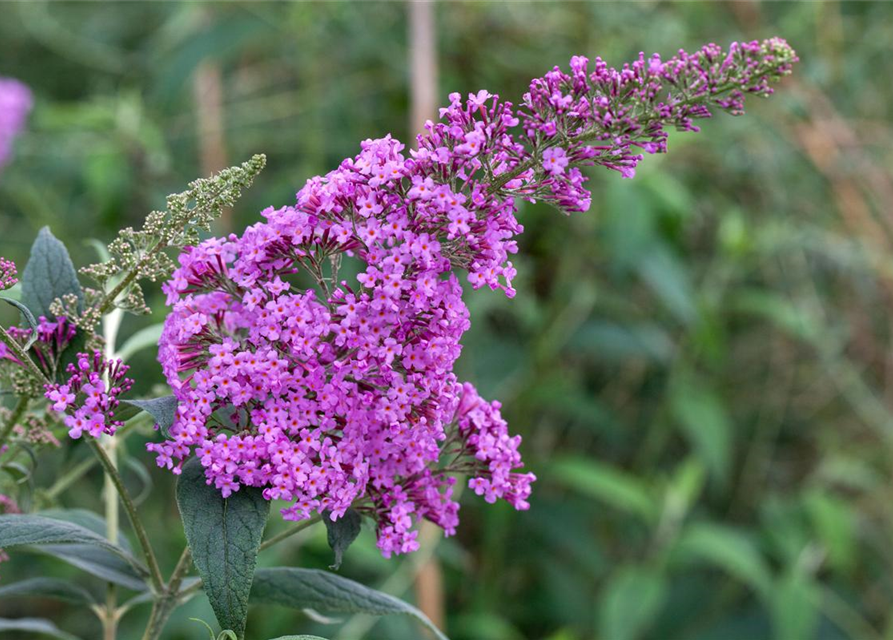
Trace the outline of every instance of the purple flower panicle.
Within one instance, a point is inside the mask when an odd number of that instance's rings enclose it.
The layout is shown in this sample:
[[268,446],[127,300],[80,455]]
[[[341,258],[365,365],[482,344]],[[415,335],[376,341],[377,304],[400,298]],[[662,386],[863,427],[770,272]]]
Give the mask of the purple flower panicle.
[[[311,178],[297,194],[295,205],[262,211],[264,219],[239,235],[211,239],[185,250],[164,292],[171,307],[160,342],[159,361],[180,405],[168,441],[150,444],[159,465],[178,473],[188,456],[199,456],[208,480],[226,497],[246,486],[263,488],[265,498],[289,501],[282,516],[297,521],[325,511],[337,520],[350,506],[375,519],[382,554],[405,553],[418,548],[416,524],[422,517],[440,525],[448,535],[455,532],[459,506],[453,497],[455,474],[468,474],[470,488],[490,502],[503,498],[518,509],[527,509],[533,474],[521,472],[520,437],[510,435],[497,402],[484,402],[471,384],[458,382],[453,370],[469,320],[457,272],[463,272],[474,289],[485,286],[514,297],[512,254],[517,253],[517,197],[545,200],[567,213],[588,210],[591,200],[580,166],[599,164],[631,178],[642,155],[666,151],[667,126],[696,131],[692,120],[709,115],[709,106],[739,114],[745,93],[769,94],[769,81],[787,73],[796,56],[782,40],[732,45],[727,54],[714,45],[667,60],[641,58],[619,71],[575,56],[568,75],[557,68],[531,83],[520,110],[483,90],[463,100],[455,92],[409,153],[392,137],[363,141],[359,154],[324,176]],[[337,277],[343,259],[360,263],[354,282]],[[59,389],[53,402],[69,407],[71,390]],[[308,274],[317,286],[306,290],[297,283]]]
[[[463,395],[474,391],[460,384],[452,372],[469,321],[454,268],[465,267],[474,281],[511,292],[512,267],[506,256],[515,251],[514,235],[519,231],[512,200],[488,194],[484,183],[468,180],[464,191],[443,182],[441,161],[421,153],[407,159],[399,142],[389,138],[364,142],[360,154],[323,178],[312,178],[297,196],[297,206],[265,210],[266,221],[248,228],[242,236],[209,240],[181,255],[179,268],[164,288],[173,307],[165,325],[158,357],[181,405],[168,442],[150,444],[160,464],[176,470],[195,447],[210,479],[226,496],[243,485],[265,487],[265,497],[293,502],[282,513],[288,519],[308,518],[314,512],[330,511],[336,519],[351,505],[375,517],[379,527],[379,547],[387,555],[416,549],[414,522],[423,516],[454,532],[459,504],[451,499],[454,467],[439,466],[451,434],[461,437],[462,455],[474,451],[474,437],[464,435],[457,412]],[[518,442],[496,438],[487,451],[507,450],[496,475],[484,455],[472,465],[505,495],[524,494],[501,486],[513,482],[512,469],[522,466],[511,450]],[[343,257],[357,258],[365,265],[355,284],[334,280],[331,263]],[[469,175],[480,165],[475,154],[460,150],[446,159],[450,169]],[[297,290],[292,283],[298,270],[311,273],[319,283],[319,290]],[[469,460],[455,461],[465,471]]]

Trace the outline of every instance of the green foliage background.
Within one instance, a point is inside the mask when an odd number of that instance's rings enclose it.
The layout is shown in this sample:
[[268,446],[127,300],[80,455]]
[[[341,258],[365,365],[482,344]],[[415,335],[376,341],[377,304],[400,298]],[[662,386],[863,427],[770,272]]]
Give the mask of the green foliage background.
[[[464,496],[458,537],[427,544],[418,555],[386,562],[377,553],[370,530],[347,553],[341,573],[412,600],[415,571],[431,553],[444,574],[447,633],[456,640],[893,639],[893,383],[893,358],[889,314],[893,306],[893,94],[893,7],[883,2],[645,2],[440,3],[436,10],[440,75],[438,96],[486,88],[516,103],[531,78],[579,53],[617,65],[639,53],[782,35],[803,59],[772,100],[751,102],[747,117],[706,120],[701,134],[672,134],[668,157],[648,157],[633,182],[604,171],[592,174],[593,208],[568,219],[545,207],[525,205],[516,300],[484,290],[466,295],[474,318],[459,369],[485,396],[501,400],[531,470],[539,476],[529,513]],[[202,173],[192,76],[203,62],[222,69],[225,145],[230,165],[263,151],[269,165],[220,233],[257,221],[261,208],[289,203],[304,181],[356,153],[360,139],[387,134],[408,139],[409,84],[406,7],[401,3],[0,3],[0,74],[18,77],[35,89],[36,107],[13,161],[0,175],[0,253],[23,264],[38,228],[49,224],[80,266],[94,260],[89,238],[108,240]],[[350,618],[332,625],[271,608],[258,608],[249,618],[249,638],[304,632],[348,640],[418,638],[422,632],[408,620]],[[142,504],[166,568],[173,564],[183,544],[171,476],[150,468],[154,488]],[[85,611],[46,602],[0,602],[0,616],[42,615],[84,638],[99,637],[96,621]],[[259,561],[325,568],[332,560],[319,527],[301,545],[279,548]],[[200,597],[175,615],[167,638],[200,638],[205,631],[188,617],[214,618]],[[73,445],[42,459],[35,481],[44,486],[88,453]],[[47,558],[18,555],[2,568],[3,581],[58,570]],[[98,508],[99,472],[60,498],[63,506]],[[162,380],[150,349],[134,359],[140,395]],[[163,318],[163,298],[153,291],[154,318],[127,318],[123,336]],[[121,638],[137,638],[146,610],[138,610],[123,620]],[[128,442],[131,458],[151,464],[138,437]],[[147,479],[133,472],[135,489]]]

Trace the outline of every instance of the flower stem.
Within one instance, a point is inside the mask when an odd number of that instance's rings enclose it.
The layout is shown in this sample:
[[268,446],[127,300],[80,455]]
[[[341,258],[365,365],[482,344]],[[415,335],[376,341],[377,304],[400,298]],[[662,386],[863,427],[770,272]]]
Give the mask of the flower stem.
[[[94,457],[88,457],[82,461],[57,480],[46,492],[47,498],[56,498],[97,465],[99,461]],[[147,422],[144,418],[145,414],[141,414],[131,419],[124,427],[115,432],[114,438],[120,443],[123,443],[128,433],[134,429]]]
[[119,473],[101,445],[92,438],[88,438],[87,442],[95,454],[121,499],[144,555],[150,575],[153,591],[157,593],[164,593],[164,583],[156,557],[149,541],[148,536],[134,504],[127,490]]

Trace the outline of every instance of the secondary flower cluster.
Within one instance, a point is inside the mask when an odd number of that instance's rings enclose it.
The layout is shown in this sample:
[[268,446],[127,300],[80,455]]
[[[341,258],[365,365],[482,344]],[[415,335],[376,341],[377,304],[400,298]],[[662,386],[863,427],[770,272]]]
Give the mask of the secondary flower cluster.
[[33,106],[33,99],[30,90],[23,84],[16,80],[8,78],[0,78],[0,168],[6,163],[11,152],[13,141],[23,127],[27,116]]
[[[29,353],[37,366],[47,378],[52,378],[63,353],[75,337],[77,330],[76,326],[63,317],[51,321],[40,315],[36,330],[28,328],[11,327],[7,329],[7,333],[22,347],[28,344],[36,331],[36,339],[30,348]],[[0,342],[0,361],[6,360],[17,368],[23,369],[24,365],[9,348],[6,344]]]
[[[385,555],[417,549],[415,522],[426,517],[452,534],[458,522],[453,473],[469,474],[471,488],[491,502],[502,497],[518,509],[527,508],[533,474],[520,472],[519,437],[511,437],[495,403],[484,402],[470,384],[460,384],[452,372],[469,319],[456,271],[463,270],[473,287],[488,286],[514,296],[511,254],[517,252],[516,196],[544,199],[567,212],[587,210],[590,200],[579,165],[601,164],[630,176],[640,156],[631,150],[665,151],[667,125],[693,129],[690,119],[706,115],[708,105],[739,112],[739,92],[767,93],[767,80],[787,73],[795,54],[780,40],[734,46],[727,56],[710,45],[691,57],[683,53],[667,62],[643,58],[617,72],[598,61],[590,74],[585,58],[573,58],[570,75],[556,70],[533,82],[522,113],[524,135],[516,139],[511,130],[522,122],[510,105],[483,91],[462,101],[457,93],[407,157],[402,144],[390,137],[362,142],[360,153],[327,175],[310,179],[297,195],[296,205],[263,211],[264,220],[239,235],[211,239],[183,251],[179,267],[164,288],[171,308],[160,343],[159,359],[179,404],[169,440],[148,445],[160,463],[177,473],[188,456],[199,455],[208,479],[226,496],[244,486],[263,487],[265,498],[290,501],[283,517],[296,520],[327,511],[337,519],[351,506],[376,519],[379,547]],[[360,270],[353,283],[337,277],[344,260]]]
[[[64,421],[72,438],[79,438],[85,431],[96,438],[103,433],[112,434],[123,423],[114,419],[114,412],[119,403],[118,397],[131,389],[132,381],[124,376],[128,368],[119,361],[107,361],[101,352],[78,353],[75,362],[63,365],[63,357],[77,334],[77,327],[62,316],[52,321],[41,315],[35,329],[11,327],[5,331],[28,355],[46,379],[54,380],[59,370],[64,366],[62,381],[45,384],[44,395],[51,403],[51,410],[66,413]],[[26,418],[23,427],[16,426],[14,434],[33,443],[55,443],[55,438],[43,422]],[[25,373],[28,369],[9,346],[0,341],[0,361],[18,373]]]
[[133,381],[124,376],[129,368],[119,360],[107,361],[99,350],[90,354],[78,352],[76,363],[70,363],[66,368],[67,380],[63,383],[51,383],[47,385],[45,395],[54,411],[65,412],[64,423],[69,429],[69,436],[78,439],[85,431],[95,438],[105,433],[111,435],[124,423],[114,418],[114,412],[119,404],[118,397],[131,389]]

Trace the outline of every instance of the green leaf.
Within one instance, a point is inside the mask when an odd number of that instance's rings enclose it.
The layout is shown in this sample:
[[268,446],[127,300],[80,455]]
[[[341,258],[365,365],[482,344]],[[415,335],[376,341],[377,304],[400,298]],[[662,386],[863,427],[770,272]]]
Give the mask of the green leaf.
[[732,297],[728,304],[729,309],[738,313],[760,317],[775,325],[780,330],[795,338],[803,340],[808,343],[815,342],[821,334],[820,324],[814,314],[792,302],[789,298],[770,291],[758,289],[742,289]]
[[[105,519],[93,512],[85,509],[64,509],[60,508],[44,510],[35,515],[39,515],[75,524],[85,528],[102,537],[106,537],[107,531],[107,525]],[[127,538],[119,531],[118,540],[117,545],[132,555],[132,548]]]
[[271,503],[264,499],[260,489],[244,487],[227,498],[223,498],[217,488],[207,485],[203,468],[197,459],[193,458],[184,467],[177,485],[177,501],[183,521],[187,540],[210,602],[221,627],[233,630],[241,639],[244,635],[249,597],[259,548]]
[[71,523],[42,516],[22,514],[6,514],[0,516],[0,548],[6,549],[26,545],[65,544],[88,544],[104,548],[126,559],[132,559],[126,551],[104,538],[81,526]]
[[620,510],[640,516],[648,522],[655,520],[658,512],[658,505],[645,484],[638,478],[632,475],[587,458],[577,457],[566,457],[556,460],[551,466],[551,476],[554,480],[582,493],[600,500]]
[[363,613],[374,615],[402,614],[414,617],[432,631],[439,640],[448,640],[419,609],[392,596],[332,573],[319,570],[280,567],[256,570],[250,601],[256,604],[273,604],[298,609],[311,608],[328,612]]
[[161,432],[165,437],[169,437],[169,429],[172,427],[176,414],[178,402],[175,396],[170,395],[159,398],[144,400],[122,400],[121,402],[132,406],[149,413],[155,420]]
[[326,639],[313,635],[290,635],[286,636],[281,636],[271,640],[326,640]]
[[21,596],[35,596],[60,600],[79,604],[90,605],[98,602],[87,590],[69,581],[55,578],[43,577],[36,577],[5,585],[0,586],[0,600],[10,597]]
[[[119,543],[115,552],[103,546],[98,546],[94,543],[73,543],[43,544],[34,548],[34,550],[56,557],[92,575],[136,591],[142,591],[148,588],[144,579],[149,573],[140,563],[133,558],[129,543],[123,536],[119,536]],[[110,544],[104,536],[106,525],[103,519],[85,510],[74,509],[72,510],[52,510],[43,512],[37,516],[55,522],[67,523],[84,530],[105,543]]]
[[23,347],[23,351],[27,351],[37,339],[37,332],[38,324],[30,309],[22,303],[16,300],[4,296],[0,296],[0,299],[17,308],[21,313],[25,321],[32,330],[31,336]]
[[327,531],[327,540],[335,555],[335,562],[329,568],[335,570],[340,568],[344,553],[358,536],[360,532],[361,522],[361,515],[355,510],[349,507],[342,517],[335,521],[331,519],[328,511],[323,514],[323,518]]
[[815,489],[811,491],[805,496],[804,505],[819,539],[828,551],[829,564],[840,570],[847,571],[853,567],[858,552],[856,514],[853,504],[843,499]]
[[593,320],[584,324],[571,339],[569,346],[576,352],[591,353],[601,361],[620,362],[626,363],[633,358],[657,362],[667,362],[673,357],[676,347],[667,332],[657,324],[640,322],[628,322],[620,323],[603,320]]
[[703,489],[705,476],[705,469],[697,457],[693,456],[678,465],[674,471],[667,484],[664,496],[664,512],[662,516],[667,524],[675,524],[681,522],[700,495]]
[[722,483],[727,480],[730,466],[733,426],[723,403],[719,396],[710,389],[706,381],[695,378],[693,374],[684,374],[670,386],[670,401],[671,411],[684,436],[697,454],[699,459],[704,461],[712,476]]
[[104,549],[82,544],[67,544],[63,545],[45,545],[34,550],[57,558],[91,575],[134,591],[144,591],[149,588],[144,578],[149,574],[143,569],[135,570],[132,565]]
[[676,559],[687,563],[698,562],[705,562],[718,567],[752,588],[761,596],[766,596],[770,592],[771,574],[763,556],[747,536],[730,527],[703,523],[696,523],[689,526],[678,539],[675,549]]
[[621,569],[610,578],[604,589],[600,602],[599,623],[600,637],[613,640],[634,640],[642,635],[653,621],[666,599],[667,593],[667,583],[665,577],[653,569],[642,567],[626,567]]
[[669,311],[683,324],[691,324],[697,317],[697,310],[694,293],[685,263],[665,248],[656,245],[639,260],[637,267],[640,275]]
[[157,348],[163,328],[163,323],[152,325],[134,333],[123,345],[117,352],[117,356],[123,361],[127,362],[132,355],[146,348],[153,347]]
[[56,299],[68,294],[77,295],[79,302],[79,311],[83,310],[83,295],[74,266],[64,245],[52,235],[48,227],[44,227],[40,231],[31,249],[30,257],[22,276],[22,302],[37,316],[44,316],[50,319],[56,318],[50,311],[50,305]]
[[18,462],[14,461],[0,465],[0,469],[7,473],[13,479],[16,484],[22,484],[28,481],[33,476],[33,470]]
[[791,572],[780,580],[773,588],[770,605],[775,633],[773,637],[785,640],[809,640],[815,637],[819,622],[819,614],[815,604],[821,601],[819,589],[809,577],[797,572]]
[[23,632],[40,634],[53,637],[62,640],[79,640],[78,638],[59,629],[50,620],[35,618],[20,618],[18,619],[0,619],[0,633],[11,631]]

